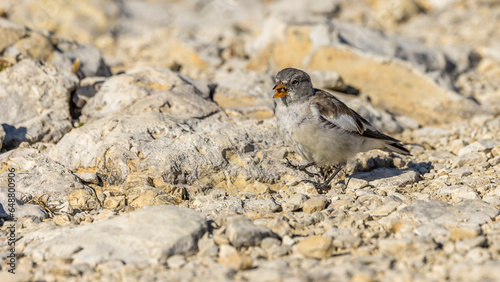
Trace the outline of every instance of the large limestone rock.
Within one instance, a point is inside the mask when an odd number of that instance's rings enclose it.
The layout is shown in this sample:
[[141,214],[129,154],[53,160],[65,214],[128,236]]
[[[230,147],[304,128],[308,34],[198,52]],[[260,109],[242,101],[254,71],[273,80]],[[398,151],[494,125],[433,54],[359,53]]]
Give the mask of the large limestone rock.
[[33,232],[23,238],[20,244],[25,244],[24,254],[41,263],[48,260],[58,259],[71,260],[77,263],[86,263],[90,265],[94,265],[108,261],[121,261],[127,264],[152,263],[156,264],[164,262],[173,255],[187,255],[194,254],[197,250],[197,242],[207,230],[206,222],[198,213],[189,209],[171,206],[155,206],[146,208],[118,217],[114,217],[89,225],[72,228],[49,229]]
[[61,71],[50,65],[45,65],[38,61],[26,59],[0,72],[0,107],[0,119],[5,133],[4,146],[8,149],[18,146],[21,142],[26,141],[31,143],[39,141],[50,142],[55,142],[72,129],[69,107],[70,92],[74,89],[78,81],[76,76],[72,73]]

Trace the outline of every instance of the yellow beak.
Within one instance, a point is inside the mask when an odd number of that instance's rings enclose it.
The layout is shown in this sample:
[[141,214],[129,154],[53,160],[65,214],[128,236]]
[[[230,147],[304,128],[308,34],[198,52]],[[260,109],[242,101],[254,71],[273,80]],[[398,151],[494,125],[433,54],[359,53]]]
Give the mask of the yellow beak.
[[274,98],[280,98],[286,95],[288,91],[288,90],[284,84],[282,83],[278,83],[280,84],[275,85],[273,89],[277,90],[273,97]]

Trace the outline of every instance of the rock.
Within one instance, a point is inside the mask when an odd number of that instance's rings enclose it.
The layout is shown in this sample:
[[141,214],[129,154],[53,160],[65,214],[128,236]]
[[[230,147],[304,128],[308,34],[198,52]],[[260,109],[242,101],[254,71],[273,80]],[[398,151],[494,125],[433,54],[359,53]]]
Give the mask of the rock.
[[[80,3],[73,1],[60,2],[54,3],[50,1],[45,0],[37,2],[23,2],[13,6],[9,13],[9,17],[15,22],[28,25],[31,29],[47,29],[58,34],[60,37],[73,38],[79,41],[89,43],[94,39],[105,33],[113,25],[112,21],[118,18],[120,10],[120,6],[112,1]],[[32,15],[39,15],[35,20]]]
[[87,102],[91,98],[99,91],[105,79],[104,77],[88,77],[81,80],[79,86],[76,90],[72,97],[72,101],[77,108],[81,109]]
[[299,242],[297,246],[299,253],[306,257],[313,258],[321,259],[330,257],[333,252],[332,239],[319,236],[310,236],[305,239]]
[[41,263],[48,259],[68,259],[78,262],[94,265],[107,261],[120,260],[127,264],[148,261],[155,263],[165,261],[170,257],[176,255],[187,255],[194,254],[197,250],[197,241],[206,231],[206,222],[194,211],[184,208],[169,206],[155,206],[146,208],[121,216],[103,220],[90,224],[71,228],[65,227],[64,232],[60,229],[39,230],[31,233],[21,239],[26,246],[23,253]]
[[124,112],[134,114],[152,110],[172,115],[181,118],[202,118],[211,115],[219,110],[216,104],[203,98],[202,90],[198,89],[195,85],[189,83],[178,74],[167,69],[155,68],[145,68],[131,71],[111,78],[105,81],[98,92],[88,100],[82,110],[81,122],[86,122],[110,116],[119,112]]
[[460,156],[475,152],[480,152],[487,153],[489,152],[497,146],[500,146],[500,141],[495,140],[491,139],[485,139],[483,140],[477,141],[463,148],[458,151],[458,155]]
[[424,224],[416,228],[415,228],[414,232],[419,236],[426,236],[431,237],[437,242],[441,244],[442,244],[448,240],[450,236],[450,231],[445,227],[439,224],[433,223],[427,223],[429,224]]
[[[12,206],[12,201],[8,199],[10,199],[8,190],[7,185],[4,186],[0,184],[0,218],[6,220],[8,219],[15,220],[28,217],[33,218],[36,220],[43,220],[49,216],[45,210],[39,205],[29,204],[24,203],[16,198],[14,206]],[[12,214],[11,209],[14,208],[14,212]],[[11,218],[13,214],[15,218]]]
[[83,172],[79,173],[74,173],[75,176],[79,178],[82,182],[94,184],[99,184],[99,179],[95,173],[91,172]]
[[244,217],[235,216],[227,219],[226,234],[231,244],[232,245],[237,248],[253,246],[258,246],[263,239],[267,237],[275,237],[276,235],[269,229],[265,227],[261,226],[254,225],[250,220]]
[[296,211],[302,208],[304,203],[306,202],[308,198],[307,197],[306,195],[299,193],[300,194],[295,194],[293,195],[289,198],[284,200],[283,209],[286,211]]
[[78,44],[72,41],[64,40],[58,40],[57,49],[60,53],[55,53],[52,62],[56,67],[63,69],[72,70],[78,74],[81,78],[92,77],[108,77],[112,75],[111,71],[103,59],[99,50],[89,45],[84,45]]
[[400,212],[409,216],[415,220],[423,223],[427,223],[431,222],[441,224],[447,228],[454,227],[460,227],[476,229],[482,224],[489,222],[497,215],[500,213],[499,210],[480,200],[469,200],[463,201],[453,206],[441,201],[435,200],[424,201],[422,200],[416,200],[400,210]]
[[314,196],[316,197],[312,197],[303,203],[303,207],[302,208],[304,212],[309,213],[313,213],[325,209],[329,202],[324,196]]
[[[98,76],[111,76],[111,71],[104,61],[98,49],[89,45],[83,45],[73,41],[55,37],[47,32],[33,30],[29,28],[18,25],[8,21],[2,20],[0,23],[0,28],[6,32],[6,37],[0,49],[0,54],[10,58],[29,58],[53,64],[59,71],[76,73],[79,77]],[[26,25],[26,22],[21,23]]]
[[70,225],[73,223],[72,217],[69,215],[65,214],[61,214],[53,217],[53,220],[56,224],[61,226]]
[[220,106],[227,109],[236,110],[244,116],[249,118],[264,119],[270,118],[274,116],[274,103],[270,91],[273,86],[272,79],[268,76],[262,73],[243,69],[238,69],[232,72],[218,75],[215,80],[217,84],[213,98],[216,103]]
[[416,183],[421,179],[420,175],[417,171],[410,169],[401,170],[395,169],[384,168],[380,168],[367,172],[361,172],[351,175],[351,178],[356,178],[368,181],[372,185],[376,187],[389,187],[393,186],[398,187],[402,187],[408,184]]
[[224,264],[228,267],[238,270],[247,270],[251,268],[252,266],[252,258],[248,255],[236,252],[235,253],[219,258],[219,262],[223,263]]
[[283,217],[279,217],[271,220],[267,225],[267,227],[271,229],[275,234],[282,238],[285,236],[293,234],[292,233],[292,228],[289,223],[287,218]]
[[494,154],[492,155],[496,157],[500,156],[500,146],[495,146],[497,147],[492,148],[491,153]]
[[182,255],[176,255],[169,257],[166,262],[169,267],[170,268],[175,269],[179,269],[185,265],[186,263],[185,257]]
[[33,143],[38,141],[49,142],[56,142],[62,138],[64,134],[71,130],[71,117],[69,111],[69,102],[70,92],[76,87],[77,79],[74,74],[60,71],[53,67],[27,58],[0,73],[0,99],[4,101],[0,106],[2,125],[6,134],[3,142],[4,148],[11,149],[17,147],[21,142],[26,141]]
[[15,169],[16,191],[18,199],[37,199],[48,205],[56,204],[62,204],[71,193],[76,190],[84,187],[78,178],[67,169],[51,159],[44,156],[34,149],[24,148],[19,148],[0,155],[0,163],[2,167],[0,170],[0,186],[7,186],[8,172],[7,168],[11,168]]
[[473,264],[466,262],[468,263],[459,263],[451,267],[450,274],[450,279],[455,280],[462,280],[467,281],[476,280],[487,281],[489,280],[494,281],[500,277],[500,272],[495,262],[489,262],[482,264]]
[[[465,185],[456,185],[448,187],[442,188],[437,191],[438,194],[441,194],[450,195],[454,202],[458,202],[464,200],[472,200],[479,199],[477,192],[473,189]],[[460,176],[458,177],[462,177],[464,176]]]
[[470,152],[472,153],[468,153],[455,157],[453,161],[453,168],[462,167],[466,165],[476,165],[487,160],[487,156],[483,153],[475,152]]
[[268,198],[270,199],[265,200],[255,199],[251,199],[243,201],[243,205],[246,210],[250,210],[264,212],[275,212],[281,209],[280,205],[276,203],[275,199],[272,197]]

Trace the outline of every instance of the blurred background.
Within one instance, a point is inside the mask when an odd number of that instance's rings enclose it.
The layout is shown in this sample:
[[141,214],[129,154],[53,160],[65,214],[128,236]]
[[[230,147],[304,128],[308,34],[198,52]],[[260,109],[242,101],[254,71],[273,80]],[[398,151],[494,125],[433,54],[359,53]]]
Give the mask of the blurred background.
[[[52,52],[62,48],[53,42],[54,36],[97,48],[104,60],[101,71],[82,76],[107,76],[140,67],[166,67],[190,77],[224,86],[238,82],[243,93],[229,95],[216,90],[215,99],[223,106],[230,107],[248,103],[248,99],[268,95],[269,78],[283,67],[295,67],[317,72],[313,77],[316,86],[350,94],[363,93],[372,104],[393,114],[411,117],[403,127],[440,123],[444,119],[468,117],[479,111],[500,112],[500,2],[496,0],[374,0],[351,1],[347,0],[296,1],[272,0],[252,1],[230,0],[186,0],[182,1],[142,0],[92,0],[84,1],[62,0],[3,0],[0,4],[0,17],[43,33],[39,36],[18,35],[25,38],[16,46],[0,53],[5,61],[19,60],[21,55],[49,61],[57,61]],[[255,116],[262,118],[269,117],[273,114],[261,108]],[[98,56],[88,50],[85,56]],[[73,62],[81,54],[71,57]]]

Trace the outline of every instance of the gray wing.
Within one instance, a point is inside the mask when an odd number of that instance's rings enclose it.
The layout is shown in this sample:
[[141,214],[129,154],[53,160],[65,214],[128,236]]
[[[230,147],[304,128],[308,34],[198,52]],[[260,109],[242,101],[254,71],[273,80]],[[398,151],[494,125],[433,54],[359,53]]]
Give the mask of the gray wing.
[[355,134],[366,138],[377,139],[382,141],[386,141],[386,146],[402,154],[409,154],[409,151],[401,145],[399,140],[384,134],[379,131],[365,119],[331,94],[321,90],[315,89],[315,94],[311,100],[310,105],[312,112],[317,114],[320,120],[325,126],[333,128],[336,127],[352,134]]

